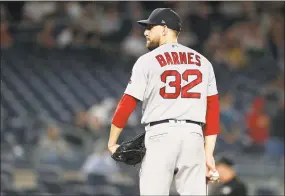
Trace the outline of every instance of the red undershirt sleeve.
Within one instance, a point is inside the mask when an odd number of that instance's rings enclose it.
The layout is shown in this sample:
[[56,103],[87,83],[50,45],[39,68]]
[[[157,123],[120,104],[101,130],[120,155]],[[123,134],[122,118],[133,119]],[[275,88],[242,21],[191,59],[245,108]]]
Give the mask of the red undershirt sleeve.
[[112,120],[112,124],[120,128],[124,128],[127,122],[129,117],[135,109],[136,108],[137,100],[133,97],[127,94],[124,94],[118,104]]
[[211,135],[215,135],[219,133],[219,128],[220,114],[219,97],[217,93],[216,95],[208,96],[207,99],[207,105],[206,120],[206,124],[204,130],[204,135],[206,136]]

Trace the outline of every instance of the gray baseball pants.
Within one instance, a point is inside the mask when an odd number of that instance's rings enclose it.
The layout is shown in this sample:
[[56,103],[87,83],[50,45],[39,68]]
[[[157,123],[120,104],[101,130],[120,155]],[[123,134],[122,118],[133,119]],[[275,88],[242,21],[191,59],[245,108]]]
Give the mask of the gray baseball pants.
[[147,126],[146,129],[145,145],[147,150],[140,169],[140,195],[169,195],[170,188],[173,180],[178,193],[181,195],[206,195],[206,165],[204,147],[204,140],[201,126],[183,121],[179,122],[174,122],[158,124],[151,127]]

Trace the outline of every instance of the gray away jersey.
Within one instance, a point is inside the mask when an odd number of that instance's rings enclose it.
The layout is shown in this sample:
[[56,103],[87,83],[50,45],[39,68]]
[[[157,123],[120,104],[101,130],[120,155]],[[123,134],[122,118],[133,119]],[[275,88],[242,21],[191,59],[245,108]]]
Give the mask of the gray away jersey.
[[142,111],[143,116],[141,122],[143,124],[166,119],[191,120],[205,123],[206,110],[207,106],[207,96],[215,95],[218,93],[217,89],[215,76],[212,65],[204,56],[194,50],[177,43],[170,43],[161,46],[150,52],[140,57],[133,66],[132,73],[129,83],[124,93],[130,95],[143,102]]

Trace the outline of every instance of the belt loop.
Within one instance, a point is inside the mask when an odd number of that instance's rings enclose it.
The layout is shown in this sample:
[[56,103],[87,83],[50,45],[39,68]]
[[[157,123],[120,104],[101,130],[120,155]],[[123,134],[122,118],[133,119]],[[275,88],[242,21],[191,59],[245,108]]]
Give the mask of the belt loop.
[[145,130],[148,131],[149,130],[151,126],[150,127],[150,123],[149,123],[145,126]]

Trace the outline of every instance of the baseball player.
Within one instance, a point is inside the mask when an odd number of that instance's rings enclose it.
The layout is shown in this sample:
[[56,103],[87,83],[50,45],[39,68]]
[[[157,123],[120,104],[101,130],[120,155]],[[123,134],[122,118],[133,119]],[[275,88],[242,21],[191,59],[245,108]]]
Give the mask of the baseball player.
[[211,63],[202,55],[194,50],[179,44],[177,41],[182,25],[179,15],[169,8],[158,8],[153,11],[147,20],[142,20],[137,22],[145,27],[146,47],[151,51],[140,57],[133,66],[131,78],[113,116],[108,145],[110,152],[114,153],[118,147],[117,141],[122,130],[127,122],[130,115],[134,110],[138,101],[142,101],[143,115],[141,122],[145,127],[146,132],[145,139],[146,153],[141,165],[140,174],[140,195],[169,195],[170,187],[173,179],[177,190],[180,195],[206,195],[206,176],[210,177],[216,170],[213,154],[217,135],[219,131],[219,101],[215,75]]

